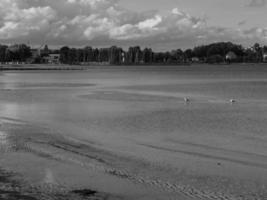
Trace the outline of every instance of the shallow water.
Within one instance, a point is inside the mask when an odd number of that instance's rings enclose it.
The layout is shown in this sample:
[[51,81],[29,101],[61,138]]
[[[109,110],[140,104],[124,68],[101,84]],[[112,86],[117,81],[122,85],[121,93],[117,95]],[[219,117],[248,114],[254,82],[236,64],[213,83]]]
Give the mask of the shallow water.
[[0,146],[4,146],[7,145],[7,140],[8,142],[7,137],[8,135],[5,133],[1,131],[0,132]]
[[[35,126],[42,126],[49,127],[57,133],[85,142],[96,144],[105,150],[121,156],[132,157],[138,160],[144,160],[152,165],[161,166],[164,173],[155,175],[170,181],[186,176],[195,177],[189,184],[204,184],[200,177],[221,177],[240,180],[247,179],[261,185],[267,184],[267,66],[239,66],[207,66],[165,67],[119,67],[115,69],[92,69],[87,71],[53,72],[38,71],[34,72],[1,72],[0,77],[0,117],[25,121]],[[131,167],[127,170],[138,170],[142,175],[142,169],[137,162],[136,166]],[[5,135],[0,133],[0,146]],[[184,97],[189,98],[190,102],[184,102]],[[229,99],[235,99],[236,103],[231,103]],[[211,185],[212,180],[204,180]]]

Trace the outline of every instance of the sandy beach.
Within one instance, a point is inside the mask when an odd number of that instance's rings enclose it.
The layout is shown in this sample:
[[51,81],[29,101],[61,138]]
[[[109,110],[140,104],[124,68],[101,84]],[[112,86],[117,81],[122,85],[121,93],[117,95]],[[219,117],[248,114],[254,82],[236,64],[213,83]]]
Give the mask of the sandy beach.
[[[0,72],[0,199],[21,199],[25,200],[46,199],[58,200],[63,199],[146,199],[211,200],[215,199],[226,200],[265,200],[267,196],[267,133],[267,69],[265,65],[248,65],[215,66],[214,65],[172,66],[105,67],[78,71],[18,71]],[[183,99],[188,98],[188,103]]]

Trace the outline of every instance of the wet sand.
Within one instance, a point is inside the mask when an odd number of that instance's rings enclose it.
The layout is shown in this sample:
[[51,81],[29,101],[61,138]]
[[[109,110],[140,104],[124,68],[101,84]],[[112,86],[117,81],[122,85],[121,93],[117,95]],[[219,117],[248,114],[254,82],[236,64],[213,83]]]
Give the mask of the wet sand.
[[[160,67],[140,69],[96,69],[83,72],[42,72],[4,73],[0,77],[0,199],[10,194],[10,200],[15,195],[24,195],[26,199],[162,199],[216,199],[235,200],[266,199],[267,167],[267,148],[266,144],[267,116],[266,68],[257,65],[256,69],[250,66],[236,66],[232,68],[209,66],[198,68],[186,66],[178,68],[170,67],[165,71]],[[237,99],[235,103],[229,102],[231,98]],[[189,98],[190,102],[184,102],[185,97]],[[15,180],[16,186],[10,186]]]

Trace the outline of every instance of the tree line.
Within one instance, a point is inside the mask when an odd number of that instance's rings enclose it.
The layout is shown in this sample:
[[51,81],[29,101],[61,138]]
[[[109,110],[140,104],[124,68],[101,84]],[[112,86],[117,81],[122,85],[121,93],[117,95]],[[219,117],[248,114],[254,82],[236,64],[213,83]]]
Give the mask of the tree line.
[[228,42],[220,42],[207,45],[198,46],[191,49],[187,49],[185,50],[179,49],[163,52],[155,52],[150,48],[141,49],[139,46],[131,47],[126,51],[119,47],[113,46],[109,48],[95,48],[88,46],[81,48],[73,48],[66,46],[56,50],[49,50],[46,45],[33,60],[33,50],[28,46],[24,44],[17,44],[8,46],[6,45],[0,45],[0,62],[29,62],[42,63],[42,57],[46,57],[51,53],[55,53],[59,54],[61,63],[66,64],[78,64],[101,63],[105,63],[117,65],[120,64],[173,64],[190,62],[195,61],[206,63],[216,63],[225,62],[225,56],[230,52],[236,56],[233,62],[263,62],[263,56],[267,51],[267,46],[261,46],[257,43],[249,48],[245,48],[241,45]]
[[0,44],[0,62],[9,62],[13,61],[20,62],[26,62],[28,58],[29,58],[32,56],[31,52],[31,48],[28,46],[24,44],[17,44],[9,46]]
[[212,63],[217,62],[217,63],[225,61],[225,57],[229,52],[233,52],[236,56],[236,58],[232,61],[237,62],[251,62],[256,63],[265,61],[263,59],[265,53],[267,53],[267,46],[260,46],[260,44],[256,43],[251,47],[249,48],[245,48],[241,45],[234,44],[230,42],[220,42],[218,43],[214,43],[212,44],[199,46],[194,48],[192,52],[192,55],[199,58],[202,62]]
[[113,46],[109,48],[93,48],[89,46],[82,48],[70,48],[66,46],[59,49],[60,55],[60,59],[61,63],[68,64],[90,63],[94,62],[98,63],[99,62],[105,62],[111,64],[141,64],[164,63],[181,63],[185,62],[183,52],[182,50],[174,50],[170,52],[155,52],[150,48],[145,48],[142,50],[139,46],[131,47],[126,51],[119,47]]

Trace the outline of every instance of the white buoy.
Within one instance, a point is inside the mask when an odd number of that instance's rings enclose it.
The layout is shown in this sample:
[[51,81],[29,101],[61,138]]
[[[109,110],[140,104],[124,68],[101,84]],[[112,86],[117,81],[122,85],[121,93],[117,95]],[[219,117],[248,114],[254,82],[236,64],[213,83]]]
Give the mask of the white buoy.
[[230,99],[230,103],[235,103],[237,101],[234,99]]
[[189,102],[190,100],[189,99],[185,97],[184,100],[184,102]]

